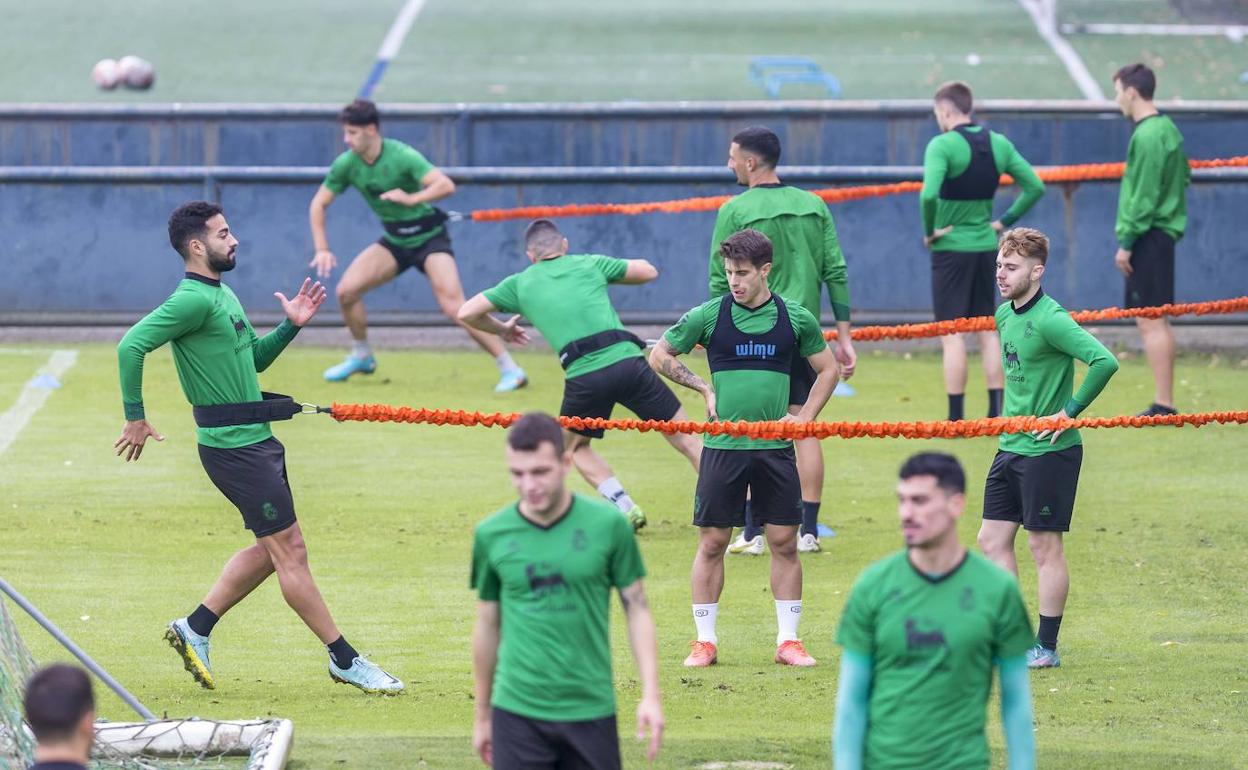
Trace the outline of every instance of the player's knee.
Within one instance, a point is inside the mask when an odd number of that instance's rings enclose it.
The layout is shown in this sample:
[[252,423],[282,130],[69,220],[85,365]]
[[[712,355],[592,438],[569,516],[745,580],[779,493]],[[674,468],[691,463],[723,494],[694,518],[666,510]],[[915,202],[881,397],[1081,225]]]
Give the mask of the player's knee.
[[348,284],[344,282],[339,282],[335,289],[335,295],[339,305],[350,304],[357,302],[361,299],[362,294],[357,287]]
[[707,537],[703,536],[699,541],[698,549],[703,558],[714,560],[723,558],[728,544],[729,540],[716,537]]
[[1062,539],[1058,533],[1033,533],[1029,538],[1029,547],[1037,566],[1045,566],[1060,562],[1064,557]]
[[1001,555],[1009,546],[998,536],[985,529],[981,529],[977,536],[977,544],[981,551],[991,558]]

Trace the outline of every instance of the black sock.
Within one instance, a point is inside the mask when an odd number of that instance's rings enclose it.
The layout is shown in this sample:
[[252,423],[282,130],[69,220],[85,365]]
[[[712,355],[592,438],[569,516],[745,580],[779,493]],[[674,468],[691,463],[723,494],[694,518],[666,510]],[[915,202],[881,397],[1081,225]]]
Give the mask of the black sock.
[[988,412],[987,417],[992,418],[997,417],[1001,415],[1003,399],[1003,389],[988,389]]
[[202,604],[200,604],[187,618],[187,624],[194,633],[204,637],[208,637],[219,619],[217,615]]
[[820,502],[813,502],[802,500],[802,507],[803,513],[800,531],[801,535],[809,534],[818,536],[818,516],[821,504]]
[[747,500],[745,504],[745,518],[746,522],[743,534],[746,540],[750,540],[762,534],[762,528],[756,525],[753,519],[751,501]]
[[331,659],[338,668],[345,670],[350,668],[358,654],[354,648],[347,642],[342,635],[336,640],[327,645]]
[[1039,617],[1039,628],[1037,638],[1038,643],[1044,648],[1048,650],[1057,650],[1057,640],[1061,622],[1062,616],[1051,617],[1040,614]]
[[964,401],[964,394],[947,394],[948,398],[948,408],[949,414],[948,419],[951,421],[959,421],[963,419],[964,413],[963,403]]

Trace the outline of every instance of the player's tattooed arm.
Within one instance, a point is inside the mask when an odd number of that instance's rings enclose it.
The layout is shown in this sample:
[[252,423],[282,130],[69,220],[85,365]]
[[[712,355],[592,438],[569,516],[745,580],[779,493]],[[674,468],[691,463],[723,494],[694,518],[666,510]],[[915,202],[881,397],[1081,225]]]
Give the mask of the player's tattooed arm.
[[681,353],[665,339],[660,339],[651,356],[651,362],[658,372],[672,381],[701,393],[706,393],[710,388],[707,383],[694,373],[676,357]]
[[648,610],[649,606],[642,582],[639,580],[630,585],[620,589],[620,598],[622,606],[626,614],[631,613],[634,609],[639,610]]

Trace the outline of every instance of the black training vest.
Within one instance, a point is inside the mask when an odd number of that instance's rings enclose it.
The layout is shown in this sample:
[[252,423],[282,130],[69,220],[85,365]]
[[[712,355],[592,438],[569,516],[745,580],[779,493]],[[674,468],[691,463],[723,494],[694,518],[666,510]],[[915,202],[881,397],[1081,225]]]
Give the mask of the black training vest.
[[749,335],[739,330],[732,319],[733,296],[726,294],[721,301],[716,325],[707,344],[708,363],[712,373],[735,370],[768,370],[788,375],[791,371],[792,359],[797,349],[797,340],[785,304],[774,291],[770,301],[775,301],[777,312],[776,324],[762,335]]
[[971,150],[971,159],[969,165],[961,175],[944,179],[938,197],[947,200],[992,200],[999,185],[1000,173],[996,166],[991,143],[991,132],[986,127],[974,132],[964,130],[975,125],[969,124],[954,128],[968,143]]

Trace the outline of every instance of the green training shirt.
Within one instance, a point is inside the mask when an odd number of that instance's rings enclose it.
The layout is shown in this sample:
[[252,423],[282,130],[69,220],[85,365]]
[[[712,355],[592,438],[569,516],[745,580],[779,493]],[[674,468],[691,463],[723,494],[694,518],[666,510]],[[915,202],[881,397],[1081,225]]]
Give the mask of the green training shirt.
[[[142,395],[142,376],[145,355],[167,343],[171,343],[176,370],[186,399],[195,406],[252,402],[262,400],[257,374],[268,368],[299,331],[288,319],[262,338],[258,338],[234,292],[219,281],[188,272],[168,299],[127,331],[118,346],[121,391],[126,420],[145,419]],[[197,429],[198,443],[215,448],[237,448],[260,442],[272,436],[268,423]]]
[[[409,221],[435,213],[434,207],[427,203],[408,206],[393,202],[381,200],[380,195],[395,188],[411,193],[424,189],[421,180],[436,167],[418,151],[405,143],[394,139],[383,139],[381,152],[371,166],[352,150],[345,151],[335,159],[322,185],[337,195],[354,186],[383,223]],[[418,247],[436,235],[445,231],[443,226],[406,238],[387,233],[382,237],[395,245],[410,248]]]
[[1121,183],[1115,231],[1117,241],[1123,249],[1131,250],[1136,240],[1150,229],[1160,229],[1176,241],[1182,238],[1187,222],[1186,189],[1190,181],[1190,166],[1184,149],[1182,134],[1167,115],[1153,115],[1136,123],[1129,143],[1125,171]]
[[[1001,343],[1005,380],[1003,416],[1048,416],[1064,408],[1069,416],[1075,417],[1095,399],[1119,367],[1117,360],[1097,339],[1075,322],[1064,308],[1041,290],[1021,308],[1016,310],[1012,302],[1005,302],[996,309],[995,320]],[[1078,430],[1070,429],[1062,433],[1054,444],[1050,444],[1051,436],[1038,440],[1029,434],[1000,434],[999,445],[1000,450],[1031,456],[1062,450],[1082,443]],[[1082,360],[1089,367],[1078,392],[1073,395],[1074,359]]]
[[[930,140],[924,153],[924,172],[920,203],[925,235],[930,235],[937,229],[952,225],[954,229],[931,245],[935,251],[972,252],[995,251],[998,246],[998,236],[991,226],[993,219],[993,199],[975,200],[946,200],[939,197],[941,186],[947,178],[960,176],[970,165],[972,152],[968,141],[956,131],[949,130]],[[997,170],[1012,177],[1022,192],[999,220],[1007,227],[1012,226],[1043,196],[1045,187],[1030,165],[1005,136],[991,131],[990,138],[993,156]],[[980,126],[971,126],[966,130],[974,132],[988,130]]]
[[811,192],[795,187],[777,184],[755,186],[731,198],[718,211],[711,244],[709,271],[710,296],[717,299],[730,291],[719,246],[727,237],[743,229],[755,229],[767,236],[773,244],[773,265],[767,281],[771,289],[786,298],[792,297],[817,319],[821,316],[821,287],[826,285],[831,306],[837,321],[851,320],[846,264],[839,242],[834,222],[826,203]]
[[968,552],[957,568],[936,579],[919,572],[904,549],[867,567],[855,582],[840,622],[837,640],[846,650],[872,659],[872,672],[863,767],[868,770],[915,769],[926,770],[988,768],[990,757],[985,732],[987,706],[995,663],[1025,654],[1035,641],[1016,578],[977,552]]
[[[716,408],[719,419],[727,421],[760,421],[781,419],[788,412],[790,380],[789,374],[763,370],[732,370],[713,373],[711,382],[716,398]],[[721,299],[713,299],[685,313],[678,323],[665,332],[664,339],[678,352],[687,353],[697,345],[708,345],[717,323]],[[797,350],[804,358],[814,355],[827,348],[818,320],[801,305],[782,296],[797,340]],[[731,317],[738,330],[746,334],[762,334],[774,328],[778,318],[776,303],[770,300],[752,310],[734,302],[731,308]],[[791,445],[791,441],[708,434],[704,436],[704,446],[716,449],[750,450],[784,448]]]
[[474,536],[471,583],[481,600],[499,602],[501,620],[499,649],[492,690],[491,705],[527,718],[551,721],[580,721],[607,718],[615,713],[608,619],[611,588],[622,589],[644,577],[645,571],[630,523],[613,505],[574,494],[568,512],[547,528],[527,520],[513,503],[478,524]]
[[[623,328],[608,294],[607,284],[623,279],[627,270],[627,260],[598,255],[569,254],[560,257],[538,261],[520,273],[512,274],[483,294],[499,311],[522,314],[533,324],[557,353],[570,342],[604,331]],[[570,378],[593,372],[620,361],[642,355],[638,347],[630,342],[620,342],[575,359],[564,374]]]

